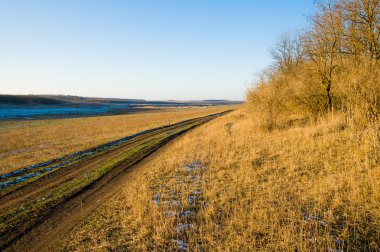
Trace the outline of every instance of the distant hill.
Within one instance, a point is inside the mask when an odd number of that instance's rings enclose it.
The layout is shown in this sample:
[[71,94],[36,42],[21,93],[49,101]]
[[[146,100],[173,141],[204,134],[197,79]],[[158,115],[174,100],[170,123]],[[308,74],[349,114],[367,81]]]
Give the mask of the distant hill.
[[41,95],[41,97],[60,100],[63,101],[73,103],[141,103],[146,101],[142,99],[127,99],[111,98],[107,98],[87,97],[76,96],[64,95]]
[[0,95],[0,104],[23,105],[64,105],[71,105],[78,104],[76,105],[85,104],[115,104],[113,103],[124,104],[122,103],[137,105],[145,105],[168,106],[208,106],[212,105],[235,104],[243,103],[239,101],[217,100],[184,101],[173,100],[167,101],[149,101],[142,99],[132,99],[110,98],[87,97],[64,95]]
[[1,95],[0,93],[0,104],[4,104],[23,105],[31,104],[35,105],[39,104],[50,105],[61,105],[67,103],[63,100],[62,100],[51,98],[41,96],[21,95]]

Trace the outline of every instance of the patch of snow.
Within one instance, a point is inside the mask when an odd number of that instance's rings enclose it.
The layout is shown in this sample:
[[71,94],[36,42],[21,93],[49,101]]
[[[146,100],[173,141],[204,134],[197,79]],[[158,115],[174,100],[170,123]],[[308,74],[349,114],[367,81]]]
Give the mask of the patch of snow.
[[180,249],[183,250],[187,250],[188,246],[189,245],[182,240],[176,239],[171,240],[176,244],[177,244]]
[[187,217],[192,216],[190,215],[195,214],[193,212],[189,210],[184,210],[186,211],[182,211],[181,215],[182,213],[182,216]]
[[196,202],[196,196],[192,195],[190,195],[189,194],[188,199],[189,204],[197,203]]
[[193,228],[193,224],[186,224],[180,223],[179,225],[178,223],[177,230],[179,232],[183,232],[184,230]]

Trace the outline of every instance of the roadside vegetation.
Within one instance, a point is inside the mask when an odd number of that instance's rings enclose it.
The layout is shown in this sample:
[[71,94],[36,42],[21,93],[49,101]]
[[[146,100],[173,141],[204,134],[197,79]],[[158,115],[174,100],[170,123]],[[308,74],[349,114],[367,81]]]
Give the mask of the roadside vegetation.
[[168,251],[172,250],[211,251],[380,251],[380,126],[379,122],[380,102],[380,87],[378,78],[380,71],[380,2],[376,0],[337,0],[318,3],[314,14],[309,19],[310,28],[295,36],[283,35],[272,49],[274,63],[263,72],[259,81],[247,93],[247,103],[245,107],[202,126],[181,137],[143,168],[125,185],[125,189],[108,201],[71,234],[64,247],[68,251],[86,251],[90,248],[100,251]]
[[90,148],[142,131],[156,127],[171,124],[188,119],[199,117],[223,111],[236,106],[214,106],[216,107],[190,108],[172,108],[151,113],[130,114],[126,115],[94,117],[64,119],[20,121],[8,121],[0,122],[0,174],[9,172],[34,164],[42,162],[74,152]]

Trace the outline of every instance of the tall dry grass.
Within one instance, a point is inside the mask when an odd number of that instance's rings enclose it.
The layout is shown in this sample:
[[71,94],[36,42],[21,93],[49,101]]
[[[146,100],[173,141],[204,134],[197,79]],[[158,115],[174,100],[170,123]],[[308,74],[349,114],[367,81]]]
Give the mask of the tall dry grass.
[[166,109],[155,112],[123,115],[64,119],[20,121],[14,121],[0,122],[0,174],[12,171],[32,164],[49,160],[73,152],[89,148],[114,140],[148,129],[174,123],[188,119],[202,116],[223,111],[237,106],[216,106],[216,107]]
[[262,130],[255,119],[246,110],[240,110],[217,119],[190,132],[176,141],[158,157],[133,174],[122,192],[111,199],[72,233],[64,249],[68,251],[178,251],[182,250],[197,251],[379,251],[380,237],[380,154],[378,133],[369,128],[360,131],[346,126],[344,116],[327,116],[315,123],[270,132]]

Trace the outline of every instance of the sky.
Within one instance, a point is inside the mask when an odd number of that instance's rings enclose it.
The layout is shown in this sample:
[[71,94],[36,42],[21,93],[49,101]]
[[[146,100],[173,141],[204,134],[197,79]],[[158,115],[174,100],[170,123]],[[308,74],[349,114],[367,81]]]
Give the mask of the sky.
[[190,100],[213,99],[243,100],[247,89],[257,77],[257,73],[271,63],[269,49],[282,33],[295,31],[305,27],[306,16],[313,10],[313,0],[228,0],[181,0],[58,0],[50,1],[24,0],[0,0],[0,94],[54,94],[158,100]]

